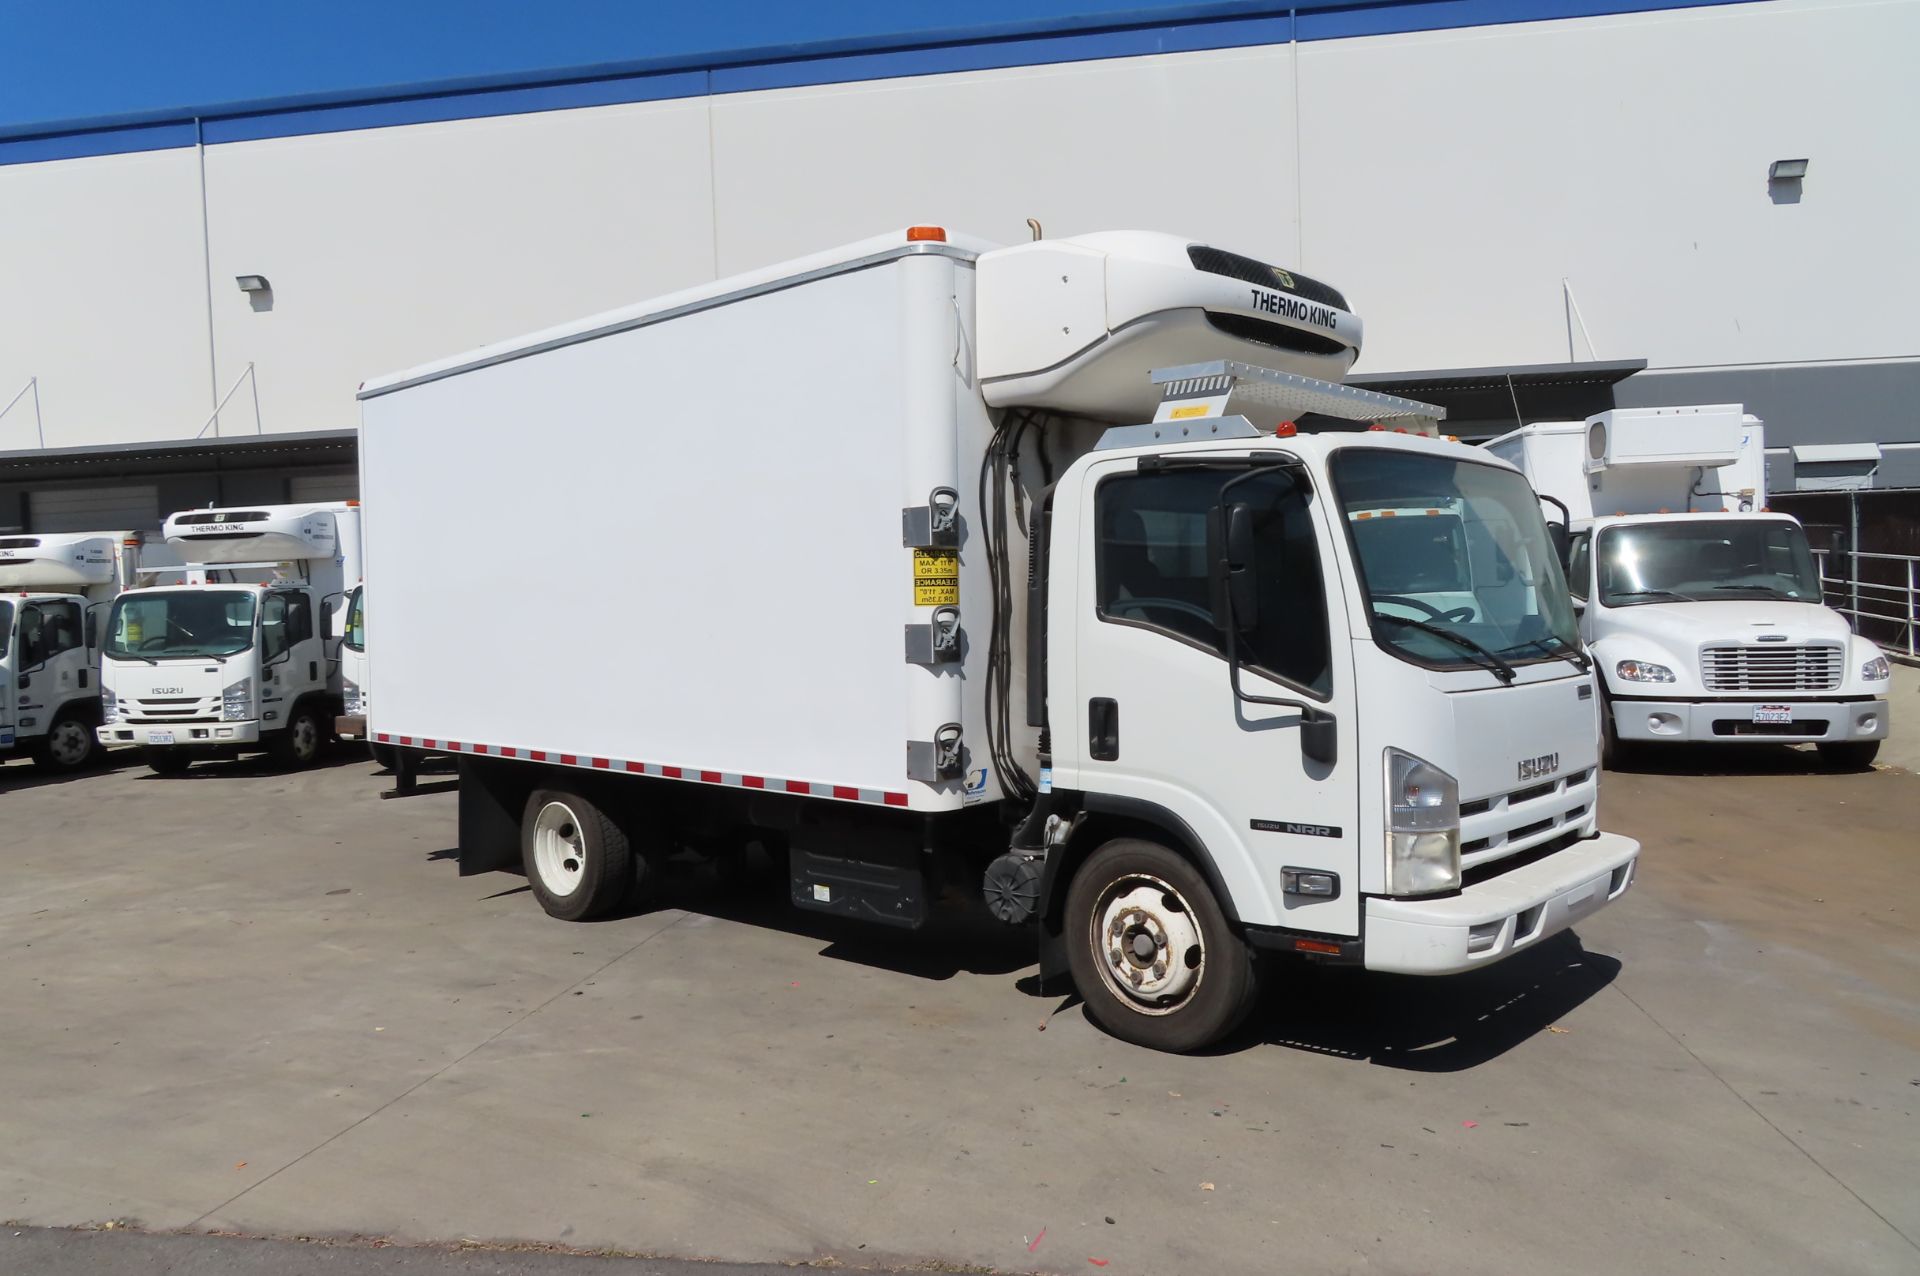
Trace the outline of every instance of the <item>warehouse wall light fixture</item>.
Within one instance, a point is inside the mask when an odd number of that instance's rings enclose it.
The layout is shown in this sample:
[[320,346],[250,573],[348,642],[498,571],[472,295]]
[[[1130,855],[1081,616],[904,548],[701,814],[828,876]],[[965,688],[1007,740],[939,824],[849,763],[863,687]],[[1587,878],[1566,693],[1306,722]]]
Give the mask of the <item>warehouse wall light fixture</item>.
[[265,276],[256,274],[244,274],[236,276],[236,282],[241,292],[250,294],[263,293],[271,291],[271,284]]
[[1795,181],[1803,179],[1807,174],[1809,160],[1805,158],[1776,160],[1769,165],[1769,181]]

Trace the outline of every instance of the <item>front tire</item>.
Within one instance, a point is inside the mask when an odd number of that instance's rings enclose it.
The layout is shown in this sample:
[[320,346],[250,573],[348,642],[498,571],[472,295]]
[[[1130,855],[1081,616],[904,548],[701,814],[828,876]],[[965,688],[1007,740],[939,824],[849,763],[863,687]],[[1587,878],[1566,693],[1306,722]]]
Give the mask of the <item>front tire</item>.
[[177,747],[143,747],[141,751],[143,760],[154,773],[161,776],[177,776],[185,773],[191,766],[194,760],[190,753]]
[[640,865],[625,833],[599,806],[577,793],[542,789],[530,794],[522,819],[522,860],[532,892],[550,916],[571,921],[591,920],[618,908],[633,895]]
[[318,758],[325,741],[323,729],[319,715],[310,707],[303,706],[296,709],[285,727],[277,733],[267,747],[272,760],[279,766],[288,769],[303,769],[312,765]]
[[70,715],[63,715],[54,721],[45,738],[32,753],[32,760],[38,768],[57,774],[71,773],[86,767],[98,760],[102,749],[92,729],[83,719]]
[[1258,997],[1255,967],[1250,949],[1232,930],[1204,878],[1190,862],[1162,844],[1123,837],[1104,844],[1078,869],[1069,888],[1065,914],[1069,965],[1090,1017],[1111,1035],[1148,1048],[1172,1052],[1196,1051],[1223,1038],[1243,1021]]
[[1819,756],[1830,768],[1840,771],[1866,771],[1871,769],[1880,749],[1881,742],[1877,740],[1845,742],[1821,743],[1815,745]]

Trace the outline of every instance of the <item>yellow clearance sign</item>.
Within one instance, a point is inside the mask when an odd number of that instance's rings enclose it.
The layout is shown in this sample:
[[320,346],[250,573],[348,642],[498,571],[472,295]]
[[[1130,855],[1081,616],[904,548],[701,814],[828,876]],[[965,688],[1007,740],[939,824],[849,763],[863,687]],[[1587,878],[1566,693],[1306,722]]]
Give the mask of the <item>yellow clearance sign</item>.
[[950,606],[959,604],[958,572],[959,568],[957,551],[950,549],[934,549],[920,548],[914,550],[914,601],[916,606]]

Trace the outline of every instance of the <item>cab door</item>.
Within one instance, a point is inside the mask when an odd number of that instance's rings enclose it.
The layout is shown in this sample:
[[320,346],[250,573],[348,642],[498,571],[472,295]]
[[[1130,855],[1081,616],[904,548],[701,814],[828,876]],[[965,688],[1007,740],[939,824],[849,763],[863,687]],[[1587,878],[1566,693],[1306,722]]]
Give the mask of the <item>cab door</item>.
[[[1049,629],[1072,634],[1073,722],[1063,723],[1058,659],[1051,679],[1056,773],[1089,794],[1089,806],[1114,808],[1183,829],[1205,850],[1222,907],[1245,923],[1348,936],[1359,933],[1357,723],[1346,609],[1327,605],[1339,579],[1321,503],[1302,471],[1266,466],[1260,474],[1230,457],[1214,463],[1139,469],[1133,459],[1094,462],[1078,492],[1071,628],[1059,624],[1060,593]],[[1336,747],[1332,761],[1316,760],[1304,746],[1302,709],[1251,702],[1234,691],[1210,579],[1209,516],[1230,479],[1232,501],[1251,507],[1257,621],[1242,636],[1241,690],[1249,696],[1293,700],[1333,719]],[[1331,895],[1288,894],[1282,881],[1285,869],[1330,874],[1336,885]]]
[[80,682],[89,681],[81,608],[71,601],[47,599],[20,605],[16,659],[14,730],[21,736],[45,734],[60,706],[80,695]]
[[279,590],[268,593],[262,603],[261,622],[262,687],[261,704],[263,730],[284,728],[294,705],[307,694],[326,687],[327,663],[320,634],[316,626],[316,610],[310,590]]

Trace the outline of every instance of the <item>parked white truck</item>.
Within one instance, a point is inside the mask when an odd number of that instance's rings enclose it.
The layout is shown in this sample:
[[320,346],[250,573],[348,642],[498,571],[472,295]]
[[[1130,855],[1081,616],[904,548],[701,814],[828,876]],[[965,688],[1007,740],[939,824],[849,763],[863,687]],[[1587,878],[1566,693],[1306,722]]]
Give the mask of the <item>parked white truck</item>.
[[[1440,410],[1303,376],[1343,374],[1362,334],[1340,293],[1303,276],[1169,235],[1115,232],[1004,248],[916,227],[369,382],[362,389],[362,492],[380,511],[367,547],[367,589],[379,613],[374,739],[458,757],[461,871],[522,864],[544,909],[573,920],[618,909],[674,849],[761,845],[780,856],[795,906],[901,927],[919,926],[947,887],[981,894],[1002,921],[1040,925],[1043,975],[1071,973],[1094,1019],[1116,1035],[1160,1049],[1195,1049],[1227,1033],[1254,1005],[1257,948],[1416,975],[1471,970],[1540,943],[1628,889],[1638,844],[1595,827],[1597,717],[1566,589],[1538,504],[1519,473],[1480,450],[1427,437]],[[1448,508],[1488,570],[1463,593],[1369,583],[1391,569],[1350,532],[1357,510]],[[514,512],[515,533],[470,556],[440,549],[476,508]],[[502,580],[541,580],[538,600],[495,627],[474,619]]]
[[367,727],[371,701],[371,673],[366,640],[365,588],[363,583],[355,586],[348,596],[338,652],[342,695],[342,710],[335,722],[335,733],[342,740],[365,741],[374,760],[383,767],[391,768],[396,760],[393,748],[371,740]]
[[1885,655],[1827,606],[1804,530],[1795,518],[1767,510],[1763,424],[1737,404],[1611,410],[1580,421],[1533,424],[1487,443],[1488,450],[1518,466],[1541,495],[1564,507],[1569,528],[1568,578],[1580,612],[1581,633],[1603,675],[1605,751],[1610,764],[1627,748],[1663,742],[1812,743],[1830,764],[1856,769],[1870,765],[1888,731],[1890,668]]
[[182,511],[165,520],[165,539],[186,564],[186,584],[128,590],[114,602],[104,642],[102,743],[136,745],[152,769],[165,775],[183,772],[197,759],[265,750],[284,766],[304,766],[314,761],[329,737],[342,700],[337,647],[345,599],[344,582],[360,579],[360,512],[357,501]]
[[99,630],[105,609],[120,592],[136,583],[142,539],[131,531],[0,536],[0,759],[23,755],[52,771],[72,771],[95,761],[101,748],[94,731],[101,722],[102,703]]

